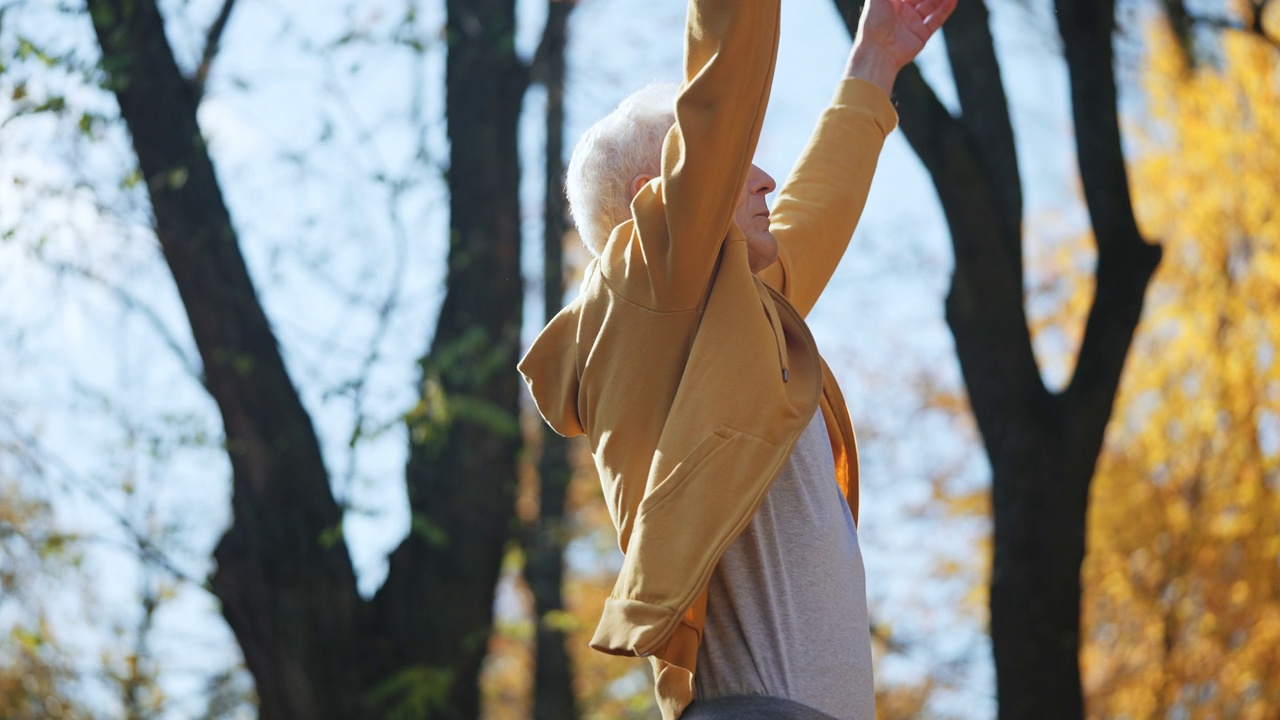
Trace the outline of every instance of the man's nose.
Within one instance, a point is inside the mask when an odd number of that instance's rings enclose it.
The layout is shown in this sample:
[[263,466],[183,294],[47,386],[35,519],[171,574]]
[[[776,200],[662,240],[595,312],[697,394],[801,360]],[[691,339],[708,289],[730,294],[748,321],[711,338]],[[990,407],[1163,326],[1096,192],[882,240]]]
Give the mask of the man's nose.
[[754,165],[749,180],[751,194],[766,195],[772,192],[776,189],[776,182],[768,173]]

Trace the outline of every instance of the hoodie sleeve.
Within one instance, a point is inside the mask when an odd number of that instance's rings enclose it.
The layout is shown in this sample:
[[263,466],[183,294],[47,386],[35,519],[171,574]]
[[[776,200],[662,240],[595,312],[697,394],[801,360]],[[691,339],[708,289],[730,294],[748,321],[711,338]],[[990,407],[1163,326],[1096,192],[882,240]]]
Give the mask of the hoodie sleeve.
[[575,302],[562,310],[541,332],[518,366],[542,417],[560,436],[571,437],[584,434],[584,424],[578,413],[579,381],[578,346],[576,340],[578,321],[578,309]]
[[771,230],[779,245],[779,260],[759,274],[761,280],[785,295],[802,315],[808,314],[839,264],[862,213],[885,138],[897,124],[897,114],[883,90],[860,79],[846,79],[841,83],[831,105],[824,112],[800,160],[780,190],[771,217]]
[[642,188],[632,202],[633,232],[614,236],[610,243],[625,243],[625,247],[606,249],[611,261],[605,271],[609,282],[633,302],[659,311],[684,310],[698,306],[710,278],[722,243],[732,227],[734,211],[751,165],[768,100],[776,58],[779,27],[779,0],[691,0],[688,9],[685,46],[685,76],[676,101],[674,125],[664,142],[660,177]]

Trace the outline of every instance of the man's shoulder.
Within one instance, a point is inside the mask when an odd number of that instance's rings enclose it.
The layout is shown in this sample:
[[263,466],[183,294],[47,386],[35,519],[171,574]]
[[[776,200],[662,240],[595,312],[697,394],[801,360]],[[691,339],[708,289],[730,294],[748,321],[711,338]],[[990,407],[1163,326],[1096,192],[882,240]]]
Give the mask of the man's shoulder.
[[641,236],[644,225],[632,218],[619,225],[600,254],[586,269],[578,298],[583,305],[602,304],[615,312],[634,312],[659,316],[696,314],[715,276],[701,277],[696,280],[678,273],[654,272],[654,266],[662,264],[666,259],[651,256],[656,248],[642,241]]

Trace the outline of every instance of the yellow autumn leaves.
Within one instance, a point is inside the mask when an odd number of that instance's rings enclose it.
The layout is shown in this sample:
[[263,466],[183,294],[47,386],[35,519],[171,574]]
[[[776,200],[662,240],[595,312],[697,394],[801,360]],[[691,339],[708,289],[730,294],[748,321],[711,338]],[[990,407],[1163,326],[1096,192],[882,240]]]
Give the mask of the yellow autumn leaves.
[[1280,703],[1280,361],[1280,54],[1275,47],[1241,32],[1219,35],[1215,57],[1191,69],[1167,32],[1153,31],[1143,74],[1141,125],[1129,134],[1137,140],[1131,163],[1135,205],[1144,235],[1165,246],[1163,262],[1147,296],[1147,308],[1129,360],[1092,491],[1083,611],[1085,634],[1081,657],[1091,718],[1164,718],[1169,717],[1274,718]]

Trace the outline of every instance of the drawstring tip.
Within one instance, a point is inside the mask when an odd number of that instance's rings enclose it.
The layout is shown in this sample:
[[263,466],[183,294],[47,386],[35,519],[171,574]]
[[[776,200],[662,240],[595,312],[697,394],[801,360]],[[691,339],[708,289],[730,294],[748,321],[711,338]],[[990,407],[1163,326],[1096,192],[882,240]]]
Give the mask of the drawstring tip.
[[788,370],[784,368],[783,370],[782,368],[782,378],[784,383],[789,381],[789,375]]

